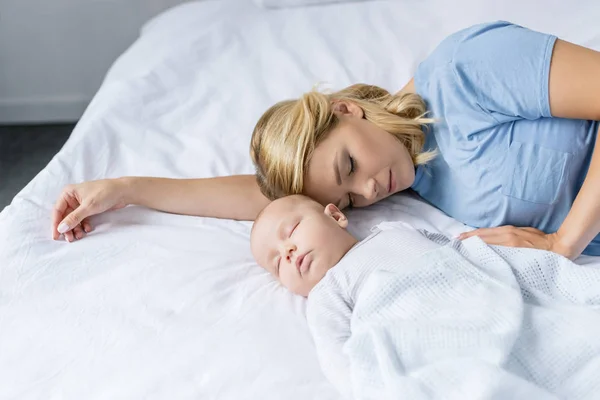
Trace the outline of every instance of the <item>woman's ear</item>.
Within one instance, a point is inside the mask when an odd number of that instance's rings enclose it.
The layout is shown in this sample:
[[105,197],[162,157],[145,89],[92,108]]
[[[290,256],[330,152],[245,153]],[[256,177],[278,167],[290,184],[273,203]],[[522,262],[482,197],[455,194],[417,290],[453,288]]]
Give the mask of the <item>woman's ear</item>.
[[328,204],[325,208],[324,213],[328,216],[335,220],[341,228],[346,228],[348,224],[348,221],[345,215],[333,204]]
[[364,112],[362,108],[353,102],[340,100],[341,101],[334,101],[332,105],[334,113],[339,116],[343,115],[346,116],[352,116],[360,118],[364,118]]

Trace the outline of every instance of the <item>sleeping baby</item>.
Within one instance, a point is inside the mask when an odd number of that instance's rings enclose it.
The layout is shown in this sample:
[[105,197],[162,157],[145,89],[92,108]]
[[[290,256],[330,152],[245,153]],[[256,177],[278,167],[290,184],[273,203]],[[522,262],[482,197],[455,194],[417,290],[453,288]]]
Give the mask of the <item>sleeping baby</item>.
[[[353,263],[351,254],[378,235],[382,229],[374,229],[375,233],[360,242],[346,230],[348,221],[344,214],[334,205],[330,204],[325,207],[305,196],[295,195],[278,199],[267,206],[256,219],[251,233],[251,248],[256,261],[269,272],[284,286],[294,293],[311,298],[309,295],[333,267],[353,264],[352,281],[347,281],[346,285],[360,284],[360,277],[364,279],[375,263]],[[380,224],[379,228],[393,228],[401,230],[402,242],[394,245],[387,243],[383,252],[379,254],[371,253],[370,257],[379,262],[383,258],[390,258],[392,250],[397,256],[401,253],[403,257],[413,257],[425,251],[440,246],[427,238],[425,231],[418,231],[406,224],[397,222]],[[383,267],[386,263],[377,265]]]
[[379,224],[366,239],[359,241],[346,230],[348,220],[332,203],[325,207],[304,196],[290,196],[275,201],[266,207],[256,220],[251,235],[251,248],[256,261],[292,292],[308,297],[306,316],[322,370],[344,398],[367,399],[385,399],[408,398],[412,400],[440,398],[480,399],[485,398],[585,399],[598,397],[600,358],[600,294],[600,269],[574,264],[568,259],[546,251],[488,246],[476,236],[463,241],[451,240],[443,235],[419,230],[400,222]]
[[366,239],[359,241],[346,230],[348,219],[333,203],[324,207],[306,196],[295,195],[278,199],[269,204],[256,219],[251,233],[251,250],[258,263],[267,270],[283,285],[294,293],[308,297],[307,318],[319,355],[320,362],[327,377],[341,393],[349,397],[348,366],[341,349],[350,335],[350,316],[357,298],[368,277],[374,270],[383,271],[396,269],[410,264],[412,260],[429,251],[440,247],[444,241],[448,241],[444,236],[417,230],[406,224],[399,222],[379,224]]

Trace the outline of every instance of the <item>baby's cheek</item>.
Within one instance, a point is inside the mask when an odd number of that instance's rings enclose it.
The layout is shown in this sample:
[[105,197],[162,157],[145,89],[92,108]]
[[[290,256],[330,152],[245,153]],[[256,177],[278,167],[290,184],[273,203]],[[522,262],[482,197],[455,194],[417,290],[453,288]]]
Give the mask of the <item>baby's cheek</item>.
[[279,282],[281,284],[289,290],[294,292],[299,289],[298,288],[298,283],[294,278],[294,277],[286,273],[281,273],[278,279],[276,278]]

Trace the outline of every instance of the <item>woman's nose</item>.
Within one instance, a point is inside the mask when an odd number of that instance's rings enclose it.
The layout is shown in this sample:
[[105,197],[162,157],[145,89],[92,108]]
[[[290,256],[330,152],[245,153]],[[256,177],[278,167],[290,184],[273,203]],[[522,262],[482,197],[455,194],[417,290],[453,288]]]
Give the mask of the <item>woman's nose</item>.
[[375,181],[373,178],[369,178],[365,183],[362,194],[365,199],[369,201],[372,201],[376,199],[377,195],[377,186]]

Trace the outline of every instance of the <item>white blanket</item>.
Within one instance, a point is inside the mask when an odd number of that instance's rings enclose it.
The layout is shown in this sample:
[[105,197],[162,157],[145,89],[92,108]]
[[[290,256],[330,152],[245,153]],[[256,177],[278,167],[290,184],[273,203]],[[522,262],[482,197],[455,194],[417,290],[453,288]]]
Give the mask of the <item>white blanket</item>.
[[600,315],[600,269],[576,265],[566,259],[548,252],[487,246],[479,238],[471,238],[462,245],[455,241],[423,255],[406,267],[374,271],[367,280],[355,304],[349,326],[351,334],[343,349],[349,365],[349,383],[356,399],[389,399],[402,397],[413,400],[424,399],[585,399],[598,398],[600,387]]

